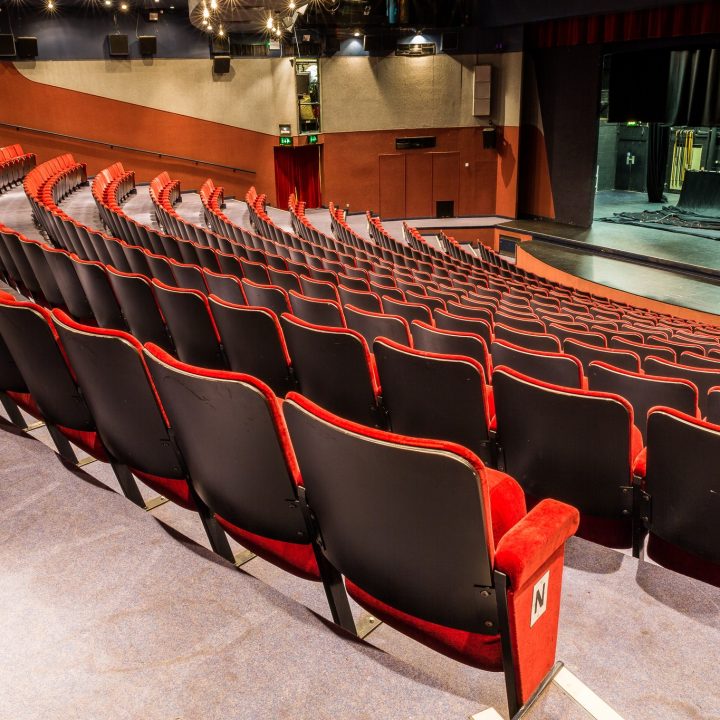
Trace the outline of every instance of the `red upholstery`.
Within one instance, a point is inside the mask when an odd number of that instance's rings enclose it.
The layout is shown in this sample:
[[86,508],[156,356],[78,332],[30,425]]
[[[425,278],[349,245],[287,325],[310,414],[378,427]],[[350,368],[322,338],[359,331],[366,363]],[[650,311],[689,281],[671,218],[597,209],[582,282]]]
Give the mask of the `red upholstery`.
[[284,570],[307,580],[319,581],[320,577],[312,546],[304,543],[301,544],[282,542],[251,533],[236,526],[220,516],[216,515],[216,519],[226,532],[246,548]]
[[60,431],[66,436],[68,440],[96,459],[106,462],[110,461],[107,452],[97,432],[93,431],[83,431],[61,426],[57,426]]
[[171,500],[182,507],[192,511],[196,509],[194,501],[191,496],[189,487],[187,483],[184,479],[169,478],[150,474],[131,468],[132,472],[144,483],[157,492]]
[[[510,582],[508,602],[511,638],[515,667],[518,678],[520,695],[523,702],[527,700],[554,663],[557,640],[565,541],[578,529],[579,513],[574,508],[554,500],[544,500],[510,530],[500,542],[496,550],[495,567],[507,575]],[[535,585],[548,572],[546,611],[531,625],[532,610],[537,590]]]

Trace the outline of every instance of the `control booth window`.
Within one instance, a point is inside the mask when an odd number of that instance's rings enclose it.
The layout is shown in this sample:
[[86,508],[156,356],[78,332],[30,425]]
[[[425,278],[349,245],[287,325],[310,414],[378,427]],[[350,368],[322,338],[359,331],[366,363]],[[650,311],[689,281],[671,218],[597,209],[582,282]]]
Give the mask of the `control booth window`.
[[319,63],[317,59],[296,59],[295,64],[297,96],[298,100],[298,113],[300,133],[317,133],[321,131],[320,93]]

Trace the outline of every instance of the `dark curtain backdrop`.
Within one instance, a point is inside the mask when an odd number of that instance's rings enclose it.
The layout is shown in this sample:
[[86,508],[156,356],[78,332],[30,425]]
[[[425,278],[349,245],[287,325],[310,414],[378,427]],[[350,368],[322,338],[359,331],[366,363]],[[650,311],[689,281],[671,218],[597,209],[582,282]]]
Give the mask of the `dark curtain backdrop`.
[[709,126],[720,125],[720,54],[717,49],[704,48],[695,50],[673,51],[670,58],[667,99],[667,107],[664,121],[669,124],[693,126]]
[[649,129],[647,167],[647,187],[648,201],[652,203],[663,203],[663,192],[666,174],[669,139],[669,126],[651,123]]

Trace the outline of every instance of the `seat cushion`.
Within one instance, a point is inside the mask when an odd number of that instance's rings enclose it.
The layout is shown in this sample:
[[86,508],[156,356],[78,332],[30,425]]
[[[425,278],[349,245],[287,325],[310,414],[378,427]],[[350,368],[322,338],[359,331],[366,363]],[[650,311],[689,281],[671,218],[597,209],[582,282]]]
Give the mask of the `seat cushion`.
[[526,504],[525,495],[520,485],[510,476],[502,472],[485,467],[485,471],[488,487],[488,492],[490,500],[490,513],[492,520],[492,532],[495,546],[497,546],[504,534],[522,518],[526,515]]
[[196,510],[195,504],[190,492],[187,482],[183,479],[163,477],[142,472],[133,468],[130,468],[133,474],[137,476],[141,481],[160,494],[166,497],[175,503],[186,509],[192,510]]
[[312,546],[306,543],[291,543],[275,540],[249,532],[238,527],[220,516],[216,515],[217,521],[229,535],[246,548],[262,558],[286,571],[305,579],[319,581],[320,577]]
[[392,627],[440,653],[458,661],[487,671],[502,671],[502,653],[499,635],[483,635],[455,629],[429,622],[403,612],[386,604],[370,595],[354,584],[350,580],[346,580],[347,593],[359,604],[378,618]]
[[31,395],[28,393],[9,391],[6,394],[23,410],[37,419],[42,420],[43,418],[42,414]]
[[62,426],[58,426],[58,430],[71,442],[96,459],[107,462],[109,459],[105,448],[101,441],[97,432],[93,431],[82,431]]

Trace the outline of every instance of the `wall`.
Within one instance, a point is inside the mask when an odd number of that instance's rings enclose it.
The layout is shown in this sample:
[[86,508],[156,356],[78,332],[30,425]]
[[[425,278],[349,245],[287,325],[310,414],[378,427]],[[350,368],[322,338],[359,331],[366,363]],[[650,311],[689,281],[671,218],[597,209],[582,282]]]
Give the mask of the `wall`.
[[[335,57],[321,61],[321,74],[325,151],[324,160],[323,197],[355,209],[371,208],[379,212],[389,207],[392,216],[416,217],[435,214],[435,200],[454,199],[456,215],[497,214],[515,217],[517,198],[517,169],[522,53],[512,53],[454,56],[438,55],[421,58],[390,57]],[[492,120],[501,129],[498,150],[483,149],[482,130],[489,120],[472,116],[473,66],[490,63],[494,67]],[[431,150],[395,150],[396,136],[436,135],[438,145]],[[394,202],[383,189],[381,178],[394,177]]]
[[[209,59],[152,59],[138,60],[70,60],[0,63],[0,122],[99,141],[93,145],[0,127],[0,143],[20,142],[44,159],[67,149],[89,164],[91,174],[118,159],[137,171],[138,181],[147,181],[164,168],[174,172],[188,189],[197,188],[207,176],[226,186],[228,194],[241,195],[253,183],[275,203],[285,205],[286,198],[275,198],[273,154],[280,123],[289,123],[297,130],[293,67],[288,58],[234,60],[229,76],[213,77]],[[323,200],[362,209],[381,210],[381,188],[385,213],[412,217],[434,215],[436,200],[454,200],[456,215],[499,214],[514,217],[516,210],[522,53],[486,55],[375,58],[347,56],[325,59],[321,64],[324,135],[322,179]],[[486,62],[494,66],[492,117],[499,130],[498,149],[483,149],[482,130],[489,120],[472,116],[473,66]],[[437,146],[430,151],[395,151],[395,137],[416,134],[437,136]],[[157,155],[174,155],[216,163],[227,168],[171,160]],[[120,149],[120,145],[152,151],[155,155]],[[255,174],[234,171],[230,168],[252,170]]]

